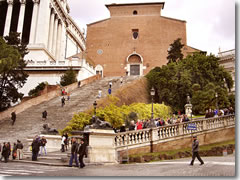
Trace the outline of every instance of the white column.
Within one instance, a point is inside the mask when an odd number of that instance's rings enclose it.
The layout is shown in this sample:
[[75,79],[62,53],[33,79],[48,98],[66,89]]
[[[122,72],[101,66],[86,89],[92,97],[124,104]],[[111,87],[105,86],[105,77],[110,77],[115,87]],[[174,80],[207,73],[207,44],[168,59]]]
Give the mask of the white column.
[[56,55],[55,53],[56,60],[59,60],[61,52],[60,53],[61,47],[61,39],[62,35],[61,37],[62,33],[62,21],[60,24],[59,22],[57,35],[56,48]]
[[53,37],[54,24],[55,14],[54,9],[53,11],[50,18],[49,34],[48,39],[48,49],[51,53],[52,49],[52,45]]
[[49,29],[50,21],[51,4],[49,4],[49,1],[45,0],[41,0],[39,5],[38,14],[38,18],[36,27],[35,44],[37,44],[41,47],[43,48],[47,48],[48,44]]
[[21,5],[20,8],[19,18],[18,23],[17,32],[21,33],[20,37],[22,37],[22,35],[24,20],[25,14],[26,0],[20,0]]
[[56,49],[57,34],[58,24],[58,19],[56,16],[54,24],[54,29],[53,33],[54,31],[53,35],[52,50],[52,54],[55,55]]
[[33,0],[34,5],[33,7],[33,11],[31,24],[30,37],[29,44],[34,44],[35,42],[36,32],[36,28],[38,16],[38,12],[39,4],[40,0]]
[[5,36],[9,35],[11,23],[12,16],[13,4],[13,0],[7,0],[8,6],[7,14],[5,22],[7,23],[5,23],[4,36]]

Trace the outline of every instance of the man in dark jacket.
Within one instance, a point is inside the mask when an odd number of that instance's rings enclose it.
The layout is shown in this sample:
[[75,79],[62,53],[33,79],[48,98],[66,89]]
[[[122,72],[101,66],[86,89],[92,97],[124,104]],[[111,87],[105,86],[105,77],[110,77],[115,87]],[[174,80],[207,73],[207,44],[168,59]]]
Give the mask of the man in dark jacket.
[[195,164],[194,163],[195,158],[197,157],[197,158],[200,162],[201,164],[199,165],[203,165],[204,163],[200,156],[198,152],[199,150],[199,141],[197,140],[197,136],[193,136],[192,151],[192,160],[190,164],[191,165]]
[[77,167],[79,167],[79,163],[77,157],[78,144],[77,143],[75,138],[73,138],[72,141],[71,155],[69,163],[69,167],[72,167],[73,160],[74,158]]
[[47,111],[46,110],[42,112],[42,119],[44,122],[47,118]]
[[85,165],[83,161],[83,158],[86,153],[86,143],[85,143],[83,138],[82,140],[81,138],[80,143],[78,147],[79,160],[80,164],[80,168],[86,167],[85,166]]
[[11,151],[10,150],[9,144],[7,143],[3,143],[2,153],[2,157],[4,157],[5,163],[7,163],[9,158],[9,155]]
[[39,137],[35,137],[37,138],[33,141],[31,147],[32,145],[32,161],[37,161],[37,159],[40,147],[40,138]]

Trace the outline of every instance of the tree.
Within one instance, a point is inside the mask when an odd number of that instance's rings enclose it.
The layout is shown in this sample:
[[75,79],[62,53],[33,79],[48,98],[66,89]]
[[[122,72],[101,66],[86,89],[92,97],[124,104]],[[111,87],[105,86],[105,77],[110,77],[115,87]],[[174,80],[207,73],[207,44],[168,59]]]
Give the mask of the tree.
[[183,48],[184,44],[181,44],[181,38],[179,38],[176,40],[171,44],[170,45],[170,50],[169,48],[168,53],[167,60],[168,58],[168,63],[174,62],[178,62],[178,61],[183,59],[183,55],[181,49]]
[[[23,59],[24,55],[27,52],[23,51],[22,52],[22,56],[17,48],[21,47],[18,43],[20,42],[18,37],[17,36],[13,38],[12,38],[10,33],[8,37],[12,39],[10,44],[9,40],[7,44],[1,36],[0,39],[0,111],[2,111],[10,107],[11,103],[15,103],[16,102],[23,97],[23,94],[18,92],[18,89],[22,87],[26,82],[28,75],[24,70],[26,66],[26,64]],[[14,44],[15,45],[10,45],[11,43]]]
[[174,111],[180,111],[184,112],[184,106],[187,102],[186,98],[187,98],[188,93],[192,99],[193,111],[195,114],[204,113],[206,108],[216,108],[216,102],[215,93],[218,93],[218,102],[219,108],[224,108],[229,106],[233,101],[228,95],[228,90],[232,88],[233,82],[231,76],[223,67],[219,66],[218,60],[215,56],[197,53],[180,60],[178,64],[174,63],[170,63],[161,67],[157,67],[150,71],[146,76],[149,83],[149,87],[153,87],[156,89],[158,97],[154,102],[160,102],[164,101],[167,105],[171,106]]
[[66,86],[71,84],[77,82],[76,75],[76,74],[73,70],[72,68],[68,69],[64,74],[64,75],[61,76],[61,80],[60,83],[62,86]]

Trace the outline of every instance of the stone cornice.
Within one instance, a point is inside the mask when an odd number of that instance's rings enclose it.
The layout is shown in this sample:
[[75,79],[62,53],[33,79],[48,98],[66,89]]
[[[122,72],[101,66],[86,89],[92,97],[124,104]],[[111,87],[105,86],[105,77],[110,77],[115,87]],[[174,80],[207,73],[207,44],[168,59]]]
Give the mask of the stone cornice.
[[12,0],[7,0],[7,2],[9,5],[13,5],[14,1]]

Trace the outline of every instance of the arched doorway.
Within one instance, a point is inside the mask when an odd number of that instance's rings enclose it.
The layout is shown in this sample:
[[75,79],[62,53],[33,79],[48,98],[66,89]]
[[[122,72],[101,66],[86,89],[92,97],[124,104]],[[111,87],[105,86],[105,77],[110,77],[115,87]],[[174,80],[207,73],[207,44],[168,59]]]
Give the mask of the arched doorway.
[[101,65],[97,65],[95,68],[95,73],[97,74],[101,74],[101,77],[103,77],[103,67]]
[[127,71],[130,73],[127,73],[131,76],[138,76],[143,75],[143,60],[141,56],[142,55],[136,54],[138,53],[134,53],[130,55],[129,55],[127,59]]

